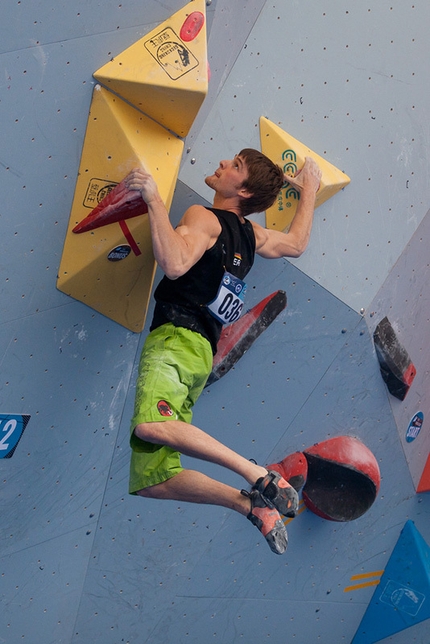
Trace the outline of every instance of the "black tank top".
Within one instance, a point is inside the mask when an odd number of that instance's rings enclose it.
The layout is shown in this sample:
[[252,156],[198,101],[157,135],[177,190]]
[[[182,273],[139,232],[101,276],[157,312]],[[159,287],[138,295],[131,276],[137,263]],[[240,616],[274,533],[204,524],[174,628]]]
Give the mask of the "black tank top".
[[173,281],[164,276],[156,288],[154,295],[156,302],[153,320],[150,329],[151,331],[167,322],[193,330],[204,336],[211,344],[214,355],[223,325],[209,313],[206,305],[216,297],[225,270],[243,280],[253,265],[255,253],[255,237],[252,225],[247,219],[243,224],[234,213],[218,209],[208,208],[219,220],[222,230],[216,242],[187,273]]

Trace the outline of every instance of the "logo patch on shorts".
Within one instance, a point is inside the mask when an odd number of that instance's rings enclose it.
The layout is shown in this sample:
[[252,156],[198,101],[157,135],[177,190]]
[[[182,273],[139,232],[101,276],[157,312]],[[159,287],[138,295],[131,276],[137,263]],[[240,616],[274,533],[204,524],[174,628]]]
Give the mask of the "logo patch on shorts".
[[170,407],[168,403],[164,400],[160,400],[157,404],[157,408],[160,414],[161,415],[165,417],[172,416],[173,416],[173,412]]

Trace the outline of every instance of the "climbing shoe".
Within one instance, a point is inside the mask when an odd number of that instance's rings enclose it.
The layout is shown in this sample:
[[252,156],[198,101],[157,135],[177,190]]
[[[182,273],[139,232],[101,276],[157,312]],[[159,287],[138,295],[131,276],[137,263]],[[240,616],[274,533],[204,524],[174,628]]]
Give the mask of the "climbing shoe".
[[251,509],[247,517],[261,532],[265,538],[271,550],[276,554],[282,554],[286,551],[288,543],[288,537],[286,529],[279,512],[274,508],[267,505],[261,495],[256,489],[249,492],[245,490],[241,490],[242,494],[250,499],[251,503]]
[[298,507],[298,495],[295,489],[277,472],[269,470],[266,476],[259,478],[251,489],[259,492],[268,506],[277,509],[279,513],[287,517],[295,517]]

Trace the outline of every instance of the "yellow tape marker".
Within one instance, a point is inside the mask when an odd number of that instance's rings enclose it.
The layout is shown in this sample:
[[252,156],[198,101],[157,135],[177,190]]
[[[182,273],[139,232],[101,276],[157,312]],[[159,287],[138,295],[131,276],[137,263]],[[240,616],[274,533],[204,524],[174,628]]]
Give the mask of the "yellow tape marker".
[[[322,177],[316,200],[316,208],[343,188],[350,182],[350,178],[345,174],[309,148],[301,143],[265,117],[260,117],[260,138],[262,152],[268,156],[273,162],[281,166],[286,174],[294,175],[296,171],[301,169],[305,161],[306,156],[312,157],[318,164],[322,171]],[[286,184],[282,189],[274,205],[266,211],[266,228],[285,231],[289,226],[295,214],[299,200],[299,194],[290,184]]]
[[346,587],[344,588],[344,592],[349,592],[367,587],[371,587],[374,586],[379,585],[380,581],[379,579],[373,581],[365,582],[351,586]]
[[123,179],[134,167],[145,166],[155,178],[163,201],[169,211],[173,196],[183,149],[183,142],[178,138],[115,95],[96,85],[93,95],[73,202],[56,287],[63,292],[84,303],[134,332],[140,332],[144,325],[156,267],[153,252],[148,218],[147,214],[128,219],[125,226],[114,223],[80,234],[72,233],[73,228],[86,217],[109,190]]
[[355,581],[367,579],[373,577],[377,577],[379,578],[374,580],[368,581],[364,581],[360,583],[345,587],[343,592],[349,592],[363,588],[379,585],[384,570],[381,570],[368,573],[364,573],[351,576],[350,580]]
[[163,23],[117,56],[94,73],[96,80],[126,100],[162,125],[182,137],[187,135],[208,91],[208,77],[205,0],[193,0]]

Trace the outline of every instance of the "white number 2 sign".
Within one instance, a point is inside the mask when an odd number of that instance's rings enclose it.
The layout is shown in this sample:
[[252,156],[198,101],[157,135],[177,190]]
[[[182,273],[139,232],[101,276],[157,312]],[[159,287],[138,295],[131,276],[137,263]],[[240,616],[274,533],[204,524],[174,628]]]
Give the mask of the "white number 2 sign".
[[0,414],[0,458],[10,458],[13,454],[30,418],[30,415],[8,414]]

